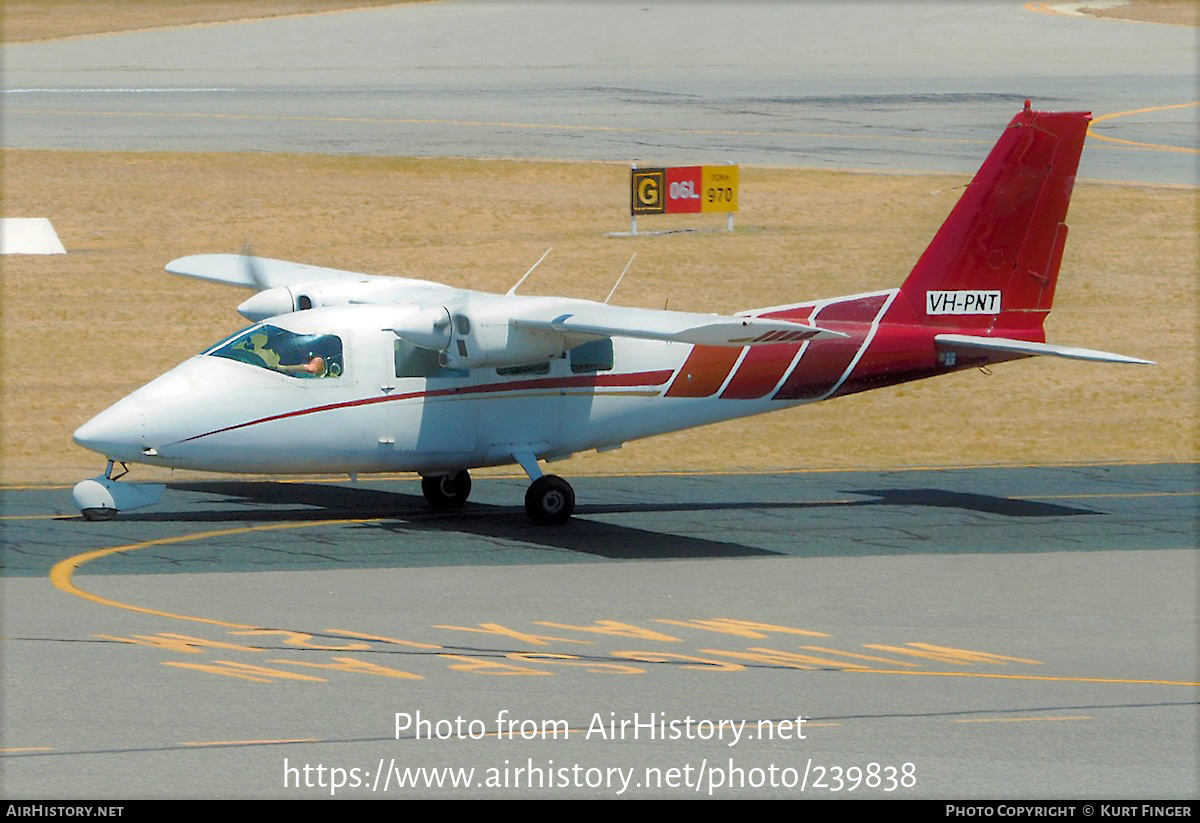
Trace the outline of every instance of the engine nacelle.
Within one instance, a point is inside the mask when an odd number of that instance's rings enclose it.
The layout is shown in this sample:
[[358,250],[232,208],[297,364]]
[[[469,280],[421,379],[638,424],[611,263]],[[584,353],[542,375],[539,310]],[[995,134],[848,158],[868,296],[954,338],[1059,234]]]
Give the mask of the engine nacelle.
[[563,355],[565,350],[564,335],[511,325],[503,310],[490,317],[491,312],[470,313],[463,311],[451,312],[452,337],[449,345],[442,353],[440,361],[443,366],[455,369],[516,366],[542,362]]
[[566,350],[579,342],[574,335],[569,343],[565,334],[555,331],[531,328],[512,322],[515,307],[522,303],[544,302],[545,298],[504,297],[473,297],[456,303],[418,310],[402,315],[392,330],[397,336],[418,347],[438,352],[440,365],[449,369],[498,368],[535,364],[563,356]]
[[451,341],[451,319],[449,311],[442,306],[418,311],[416,310],[400,319],[391,330],[400,338],[420,348],[441,352],[448,348]]
[[348,282],[343,279],[304,284],[292,287],[278,286],[260,291],[237,307],[237,311],[248,319],[256,322],[278,315],[320,307],[344,305],[354,302],[377,302],[377,293],[383,290],[394,291],[395,285],[372,281],[360,282]]
[[260,291],[240,304],[237,308],[238,313],[249,320],[256,322],[271,317],[295,311],[295,300],[291,290],[285,287],[276,287]]

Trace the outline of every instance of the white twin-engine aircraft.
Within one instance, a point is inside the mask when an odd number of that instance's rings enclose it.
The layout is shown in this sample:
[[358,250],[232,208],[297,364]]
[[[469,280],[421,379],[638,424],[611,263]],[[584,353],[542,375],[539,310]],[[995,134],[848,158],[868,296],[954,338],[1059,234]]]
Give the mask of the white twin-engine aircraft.
[[76,485],[74,501],[87,519],[105,519],[160,499],[164,486],[116,482],[114,462],[246,473],[418,472],[426,499],[434,508],[461,508],[471,492],[470,468],[517,463],[529,476],[526,511],[535,523],[563,523],[575,509],[573,488],[560,477],[543,473],[538,464],[587,450],[606,451],[634,439],[1028,356],[1049,355],[1121,363],[1150,362],[1105,352],[1045,344],[1044,330],[1067,234],[1065,218],[1090,114],[1033,112],[1027,104],[1008,127],[907,279],[899,288],[720,315],[626,308],[580,299],[523,296],[488,294],[425,281],[359,274],[268,259],[225,254],[187,256],[166,265],[170,273],[258,289],[238,310],[257,323],[191,358],[96,416],[75,432],[74,441],[109,458],[104,474]]

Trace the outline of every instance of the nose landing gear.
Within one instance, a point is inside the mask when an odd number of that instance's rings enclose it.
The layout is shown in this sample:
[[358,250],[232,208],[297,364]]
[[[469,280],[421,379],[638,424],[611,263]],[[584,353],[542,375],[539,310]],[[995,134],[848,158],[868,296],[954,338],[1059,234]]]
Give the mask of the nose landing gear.
[[114,461],[109,460],[104,474],[80,482],[73,488],[73,501],[87,521],[105,521],[114,519],[119,511],[125,511],[155,504],[161,499],[165,489],[164,484],[147,484],[117,483],[119,479],[129,472],[125,463],[121,463],[122,472],[113,477]]

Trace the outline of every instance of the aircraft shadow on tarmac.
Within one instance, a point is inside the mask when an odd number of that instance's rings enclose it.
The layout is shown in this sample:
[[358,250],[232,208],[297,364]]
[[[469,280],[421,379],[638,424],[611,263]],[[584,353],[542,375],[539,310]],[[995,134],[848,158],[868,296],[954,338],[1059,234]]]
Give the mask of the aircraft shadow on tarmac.
[[[805,551],[802,547],[782,551],[654,529],[590,519],[595,516],[760,511],[776,513],[887,507],[948,508],[974,513],[1019,518],[1041,518],[1098,514],[1088,509],[932,488],[845,490],[839,493],[872,498],[860,500],[816,501],[598,503],[578,506],[575,518],[560,527],[531,525],[521,507],[472,502],[460,512],[431,511],[421,496],[398,492],[313,483],[255,483],[227,481],[171,484],[173,490],[221,496],[214,508],[185,512],[132,513],[121,518],[126,521],[227,523],[298,522],[337,519],[378,521],[351,525],[372,530],[386,529],[402,535],[417,532],[457,534],[495,540],[505,540],[610,559],[663,559],[770,556],[830,553],[826,550]],[[781,532],[789,529],[786,521],[779,524]]]

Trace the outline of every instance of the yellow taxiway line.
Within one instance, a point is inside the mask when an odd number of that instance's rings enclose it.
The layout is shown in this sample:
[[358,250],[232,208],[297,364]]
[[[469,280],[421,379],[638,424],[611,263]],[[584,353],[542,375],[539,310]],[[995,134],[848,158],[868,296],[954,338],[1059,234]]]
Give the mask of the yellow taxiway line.
[[1190,147],[1151,143],[1107,136],[1096,132],[1094,128],[1096,124],[1104,121],[1137,114],[1180,109],[1200,106],[1200,101],[1186,103],[1140,108],[1138,109],[1101,115],[1093,118],[1087,129],[1087,136],[1095,139],[1137,148],[1182,153],[1200,154],[1200,149]]

